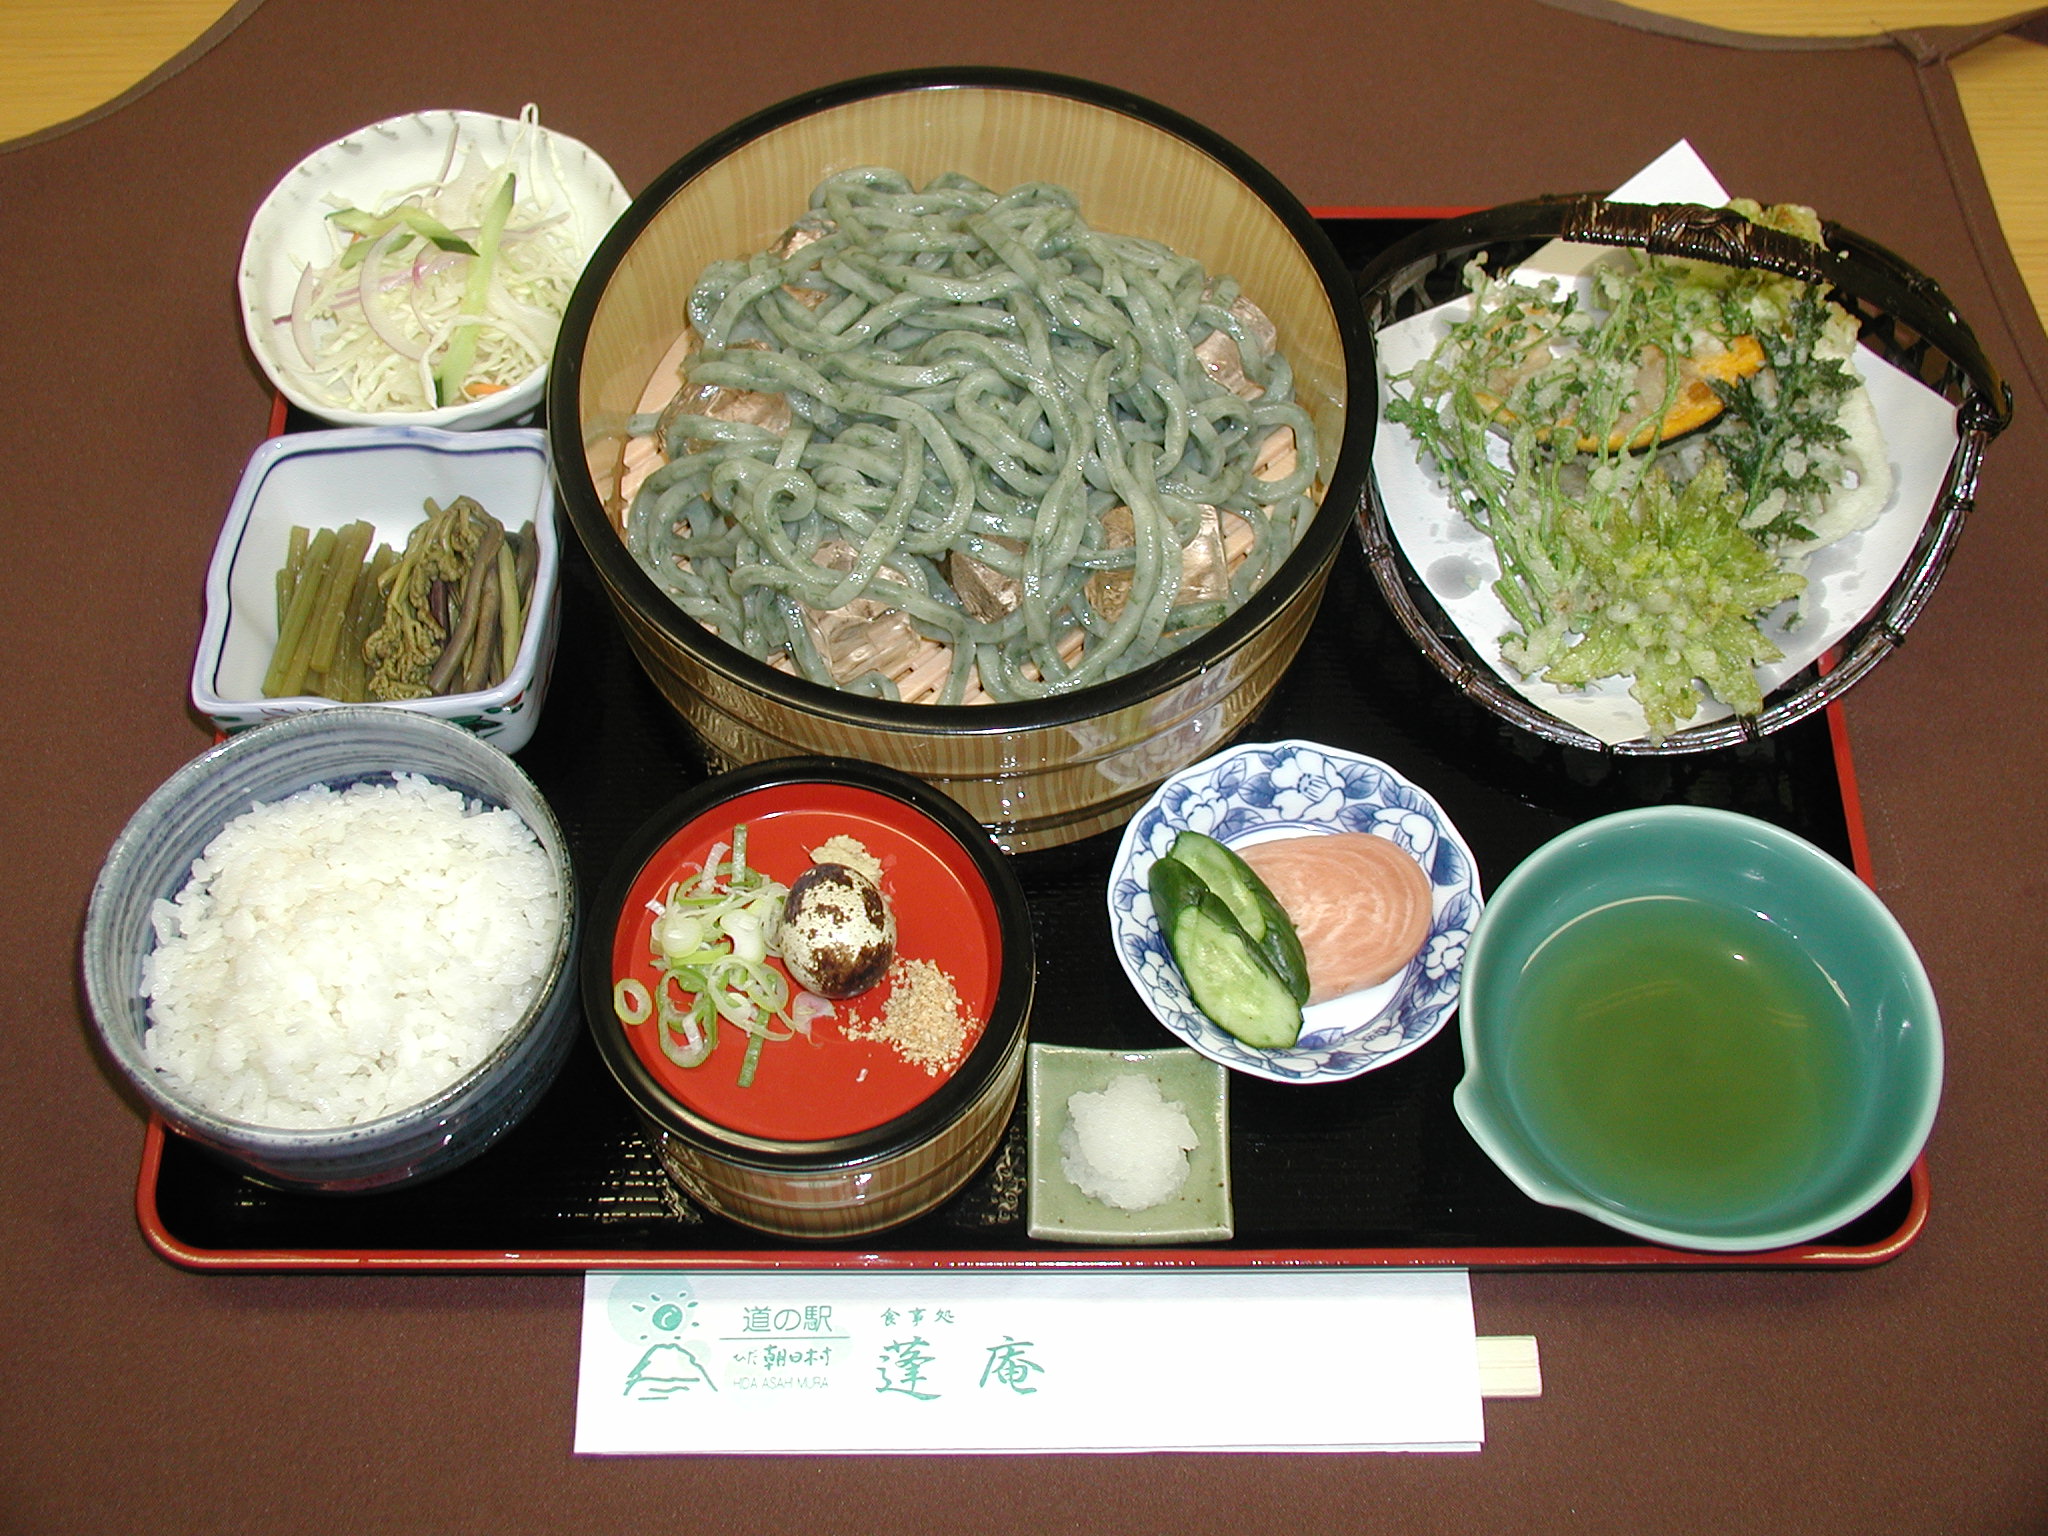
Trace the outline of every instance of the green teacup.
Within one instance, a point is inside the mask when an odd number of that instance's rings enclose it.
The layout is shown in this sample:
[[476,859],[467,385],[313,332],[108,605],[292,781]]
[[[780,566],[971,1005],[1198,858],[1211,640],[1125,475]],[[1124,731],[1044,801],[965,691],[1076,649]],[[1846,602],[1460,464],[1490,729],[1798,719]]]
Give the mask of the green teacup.
[[1504,881],[1487,904],[1465,961],[1460,1031],[1468,1070],[1453,1097],[1462,1122],[1495,1162],[1534,1200],[1582,1212],[1647,1240],[1693,1249],[1747,1252],[1801,1244],[1841,1227],[1883,1198],[1911,1168],[1929,1133],[1939,1097],[1943,1051],[1937,1005],[1920,960],[1896,919],[1852,872],[1812,843],[1750,816],[1672,805],[1592,820],[1539,849]]

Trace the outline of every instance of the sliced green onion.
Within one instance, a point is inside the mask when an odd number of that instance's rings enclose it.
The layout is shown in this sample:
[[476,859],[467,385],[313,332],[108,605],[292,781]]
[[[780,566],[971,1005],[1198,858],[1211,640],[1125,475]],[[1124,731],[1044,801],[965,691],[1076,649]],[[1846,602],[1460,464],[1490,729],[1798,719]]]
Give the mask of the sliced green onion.
[[[706,1023],[696,1024],[691,1028],[664,1028],[660,1034],[660,1042],[665,1055],[678,1066],[689,1069],[700,1066],[715,1052],[717,1041],[717,1025],[715,1017]],[[677,1044],[678,1033],[683,1035],[684,1043]]]
[[615,985],[613,999],[615,1013],[627,1025],[636,1025],[645,1022],[653,1013],[653,1000],[645,985],[637,979],[629,977],[620,979]]
[[668,1061],[691,1069],[706,1062],[715,1051],[721,1019],[745,1031],[749,1037],[739,1085],[751,1086],[765,1042],[786,1039],[798,1032],[787,1013],[792,991],[787,977],[769,961],[779,908],[787,889],[760,871],[745,867],[746,827],[734,827],[732,845],[716,844],[693,880],[671,884],[649,929],[649,957],[658,977],[647,1011],[630,1018],[620,1001],[631,978],[615,984],[615,1007],[629,1024],[655,1015],[658,1041]]
[[752,1085],[765,1039],[765,1035],[751,1032],[738,1079],[738,1087],[746,1088]]

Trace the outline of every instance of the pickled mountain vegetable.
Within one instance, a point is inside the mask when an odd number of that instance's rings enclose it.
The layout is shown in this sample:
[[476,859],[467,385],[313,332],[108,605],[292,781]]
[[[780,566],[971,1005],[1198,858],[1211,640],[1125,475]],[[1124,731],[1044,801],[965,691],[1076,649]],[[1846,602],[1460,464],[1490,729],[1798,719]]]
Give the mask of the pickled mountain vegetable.
[[430,499],[402,554],[374,542],[373,525],[360,520],[341,530],[291,530],[286,563],[277,576],[279,639],[261,688],[265,697],[321,696],[341,702],[386,702],[491,689],[513,672],[530,612],[539,557],[531,523],[512,533],[466,495],[442,508]]
[[388,564],[392,554],[387,547],[368,553],[375,531],[369,523],[358,520],[341,530],[293,528],[289,537],[287,562],[277,575],[278,637],[261,689],[264,697],[291,697],[314,694],[351,702],[362,698],[359,687],[351,683],[350,658],[358,657],[376,597],[373,572]]
[[458,496],[445,509],[427,500],[427,520],[415,527],[397,565],[385,580],[385,621],[365,642],[365,655],[371,664],[370,691],[375,699],[398,700],[481,690],[508,675],[514,663],[531,595],[532,574],[521,575],[522,553],[531,540],[530,525],[511,543],[502,524],[471,497]]

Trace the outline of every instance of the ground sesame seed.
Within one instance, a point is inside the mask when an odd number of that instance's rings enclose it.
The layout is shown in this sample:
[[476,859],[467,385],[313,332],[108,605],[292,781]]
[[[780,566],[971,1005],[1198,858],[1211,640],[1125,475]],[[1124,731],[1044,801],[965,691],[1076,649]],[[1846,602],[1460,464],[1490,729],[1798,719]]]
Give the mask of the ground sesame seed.
[[981,1024],[963,1004],[953,978],[932,961],[898,958],[887,974],[891,989],[879,1020],[869,1023],[856,1019],[849,1021],[844,1030],[848,1038],[877,1040],[889,1045],[906,1061],[935,1077],[955,1066]]

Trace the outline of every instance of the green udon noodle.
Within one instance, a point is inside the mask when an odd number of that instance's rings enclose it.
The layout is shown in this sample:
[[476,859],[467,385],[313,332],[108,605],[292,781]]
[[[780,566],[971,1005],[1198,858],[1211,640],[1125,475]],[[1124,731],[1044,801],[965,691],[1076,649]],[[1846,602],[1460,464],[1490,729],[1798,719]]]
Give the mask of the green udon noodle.
[[[674,409],[662,414],[668,460],[641,484],[626,518],[627,541],[642,565],[686,613],[760,660],[786,655],[805,678],[893,698],[896,686],[879,672],[838,684],[805,627],[803,610],[832,611],[862,596],[902,613],[919,634],[952,649],[940,703],[960,703],[975,677],[991,698],[1014,701],[1074,690],[1139,668],[1221,621],[1277,570],[1312,518],[1317,457],[1312,420],[1294,400],[1291,370],[1231,313],[1238,286],[1154,241],[1091,229],[1069,190],[1036,182],[999,195],[958,174],[942,175],[920,190],[894,171],[863,167],[824,180],[798,227],[817,239],[706,268],[691,295],[688,317],[702,345],[684,365],[684,402],[708,386],[786,396],[792,421],[785,431]],[[1181,548],[1200,532],[1203,504],[1244,519],[1253,539],[1217,600],[1181,604]],[[958,551],[1017,582],[1017,607],[994,621],[969,614],[945,578],[947,555]],[[1194,346],[1219,329],[1233,339],[1257,398],[1235,394],[1205,371]],[[1297,439],[1294,470],[1271,480],[1252,473],[1262,444],[1284,427]],[[1110,616],[1089,600],[1088,579],[1098,571],[1128,572],[1128,596]],[[1130,510],[1129,542],[1112,542],[1103,515],[1120,505]],[[833,542],[856,550],[850,571],[813,557]]]

